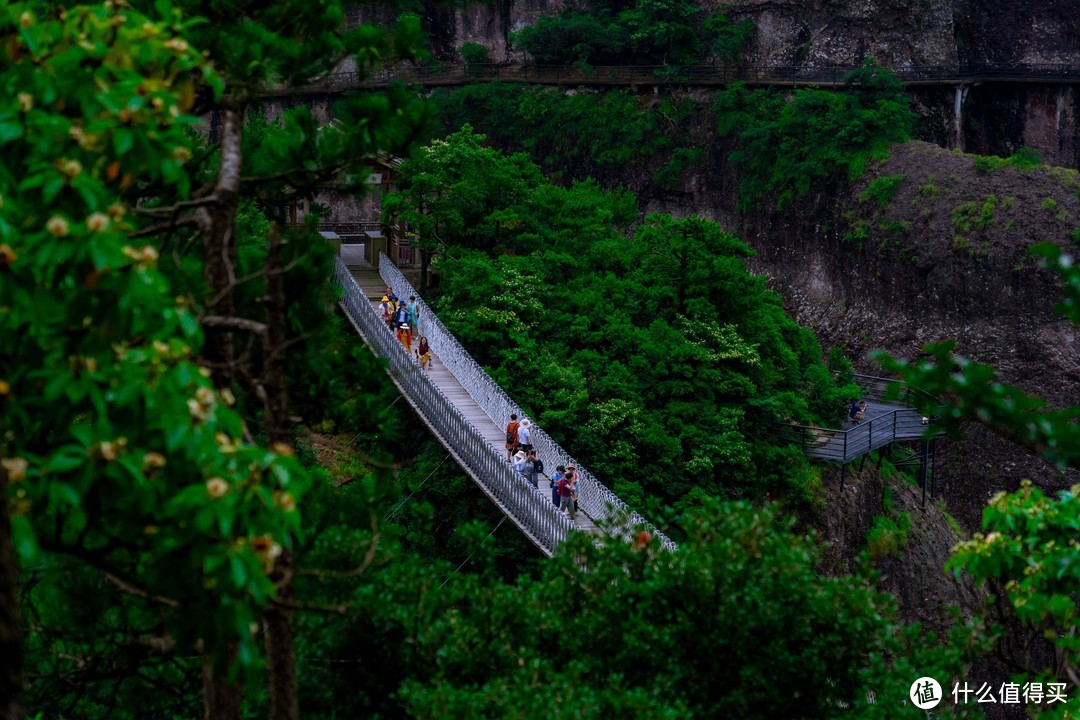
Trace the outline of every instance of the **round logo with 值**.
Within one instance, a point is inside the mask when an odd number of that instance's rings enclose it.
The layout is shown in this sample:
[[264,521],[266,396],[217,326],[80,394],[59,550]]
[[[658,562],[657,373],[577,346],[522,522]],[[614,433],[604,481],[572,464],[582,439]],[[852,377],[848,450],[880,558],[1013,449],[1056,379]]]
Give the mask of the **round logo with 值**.
[[937,706],[942,700],[942,689],[940,685],[934,678],[928,677],[921,677],[912,684],[909,692],[909,696],[913,704],[920,709],[931,709]]

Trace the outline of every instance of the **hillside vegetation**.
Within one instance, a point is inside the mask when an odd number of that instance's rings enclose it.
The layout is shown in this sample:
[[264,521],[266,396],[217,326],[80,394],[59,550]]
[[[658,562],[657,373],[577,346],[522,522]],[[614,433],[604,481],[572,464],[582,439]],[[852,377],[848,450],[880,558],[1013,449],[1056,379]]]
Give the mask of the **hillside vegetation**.
[[[798,450],[774,445],[775,422],[794,421],[839,424],[846,399],[859,392],[852,386],[838,386],[813,335],[785,316],[779,298],[747,271],[748,246],[707,220],[654,215],[639,223],[635,198],[627,192],[608,192],[591,183],[552,186],[525,155],[506,156],[483,145],[469,127],[427,147],[401,166],[401,190],[384,198],[384,213],[411,221],[429,251],[438,248],[442,282],[436,304],[443,319],[473,354],[537,421],[634,506],[684,505],[706,496],[794,497],[810,501],[815,476]],[[839,359],[834,369],[851,371]]]

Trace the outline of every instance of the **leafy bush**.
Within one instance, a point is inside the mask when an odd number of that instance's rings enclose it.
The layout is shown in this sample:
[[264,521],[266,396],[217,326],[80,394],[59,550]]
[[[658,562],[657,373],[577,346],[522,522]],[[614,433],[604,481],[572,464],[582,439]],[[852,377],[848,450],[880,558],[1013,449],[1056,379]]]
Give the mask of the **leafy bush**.
[[599,93],[581,92],[569,95],[560,89],[498,82],[471,85],[451,90],[438,90],[433,94],[445,132],[453,132],[467,124],[489,137],[494,144],[511,151],[524,150],[547,171],[557,176],[579,178],[597,175],[601,168],[653,164],[654,180],[668,186],[676,184],[686,168],[697,161],[700,153],[682,129],[701,107],[696,101],[665,98],[650,107],[643,106],[636,95],[628,90]]
[[1023,147],[1007,158],[996,156],[973,156],[973,166],[977,173],[986,173],[1006,167],[1010,167],[1022,172],[1041,166],[1044,162],[1038,152],[1031,148]]
[[705,39],[713,55],[719,60],[730,63],[738,62],[742,57],[744,51],[752,41],[757,29],[753,20],[744,19],[737,23],[733,23],[725,13],[717,13],[707,18],[703,24]]
[[893,200],[899,188],[906,176],[902,174],[888,176],[882,176],[873,179],[868,186],[859,196],[860,202],[872,201],[882,208],[887,207]]
[[491,62],[488,50],[485,46],[477,43],[466,43],[458,48],[458,53],[462,58],[470,70],[475,73],[479,71],[479,66],[487,64]]
[[571,65],[582,61],[595,65],[649,64],[679,66],[700,62],[704,52],[710,52],[725,61],[737,61],[757,29],[752,21],[746,19],[734,25],[723,13],[708,17],[703,23],[698,24],[699,8],[687,0],[632,0],[624,4],[592,0],[585,11],[567,8],[556,16],[540,17],[535,24],[509,34],[512,44],[524,51],[537,63]]
[[876,516],[872,526],[867,535],[867,550],[873,560],[880,560],[886,557],[899,555],[907,545],[908,536],[912,523],[909,513],[904,512],[895,517],[883,515]]
[[908,139],[914,118],[900,80],[887,71],[869,64],[847,76],[843,93],[808,88],[797,90],[788,101],[783,94],[770,90],[749,90],[739,82],[717,94],[714,109],[717,114],[719,135],[735,138],[736,149],[728,158],[739,170],[739,205],[744,211],[759,206],[768,196],[782,209],[823,182],[853,180],[861,176],[870,160],[885,158],[890,145]]
[[545,16],[538,19],[536,24],[511,33],[509,37],[512,44],[526,52],[538,64],[571,64],[582,61],[598,64],[619,64],[627,61],[628,31],[609,13],[603,12],[595,14],[567,9],[557,16]]

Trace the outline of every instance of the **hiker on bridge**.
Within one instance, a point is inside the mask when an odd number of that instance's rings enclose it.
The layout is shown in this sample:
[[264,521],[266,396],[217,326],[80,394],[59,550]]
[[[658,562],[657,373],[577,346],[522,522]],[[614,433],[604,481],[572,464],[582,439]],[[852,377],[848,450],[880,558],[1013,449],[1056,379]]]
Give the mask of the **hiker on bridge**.
[[863,420],[868,406],[865,401],[857,401],[853,400],[849,409],[848,414],[849,420],[857,424]]
[[557,486],[557,493],[560,499],[559,509],[567,512],[572,520],[575,514],[574,497],[574,477],[570,468],[567,468],[567,474],[559,482]]
[[527,417],[521,421],[517,431],[517,436],[518,446],[527,453],[532,450],[531,437],[531,422]]
[[512,413],[510,422],[506,425],[506,437],[505,444],[508,462],[512,462],[512,456],[518,445],[518,431],[520,424],[517,419],[517,415]]
[[394,327],[400,327],[404,325],[411,325],[408,312],[405,306],[402,304],[397,306],[393,313],[393,321]]
[[525,478],[537,489],[539,489],[539,472],[542,465],[539,460],[535,451],[529,451],[526,456],[524,471]]
[[552,502],[555,507],[560,507],[560,498],[558,492],[558,485],[559,483],[565,475],[565,467],[561,465],[556,466],[556,472],[551,477]]
[[392,308],[389,299],[389,295],[385,294],[382,298],[378,310],[379,315],[388,326],[388,327],[392,325]]
[[409,325],[406,323],[402,323],[397,330],[397,338],[409,355],[412,351],[411,346],[411,331]]
[[427,337],[425,336],[421,336],[417,350],[415,351],[418,362],[423,370],[430,370],[432,359]]
[[406,309],[410,326],[418,330],[419,308],[417,300],[415,296],[410,296],[408,304],[406,305]]

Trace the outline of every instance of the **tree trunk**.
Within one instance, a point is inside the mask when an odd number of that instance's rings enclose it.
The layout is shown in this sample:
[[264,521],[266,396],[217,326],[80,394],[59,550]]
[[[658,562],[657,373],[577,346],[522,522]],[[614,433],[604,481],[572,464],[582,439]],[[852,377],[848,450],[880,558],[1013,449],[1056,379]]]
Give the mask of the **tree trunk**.
[[263,302],[265,317],[264,353],[261,384],[265,391],[264,407],[265,411],[264,420],[268,443],[280,442],[288,444],[291,440],[291,430],[288,411],[288,394],[286,374],[287,342],[287,303],[284,287],[284,272],[281,257],[280,229],[275,222],[270,229],[264,268],[266,293]]
[[[286,372],[287,312],[279,227],[274,223],[270,230],[265,264],[266,292],[264,303],[266,327],[262,383],[265,392],[265,428],[268,442],[289,444],[291,440]],[[264,615],[265,640],[271,720],[299,720],[299,709],[294,640],[290,608],[280,605],[271,605]],[[291,553],[287,551],[278,558],[271,577],[278,589],[278,598],[284,600],[291,598],[293,586],[293,565]]]
[[[299,707],[294,638],[290,608],[273,604],[264,614],[265,646],[267,659],[268,689],[270,704],[270,720],[299,720]],[[277,599],[286,601],[292,598],[293,584],[293,563],[291,553],[286,551],[278,558],[272,578],[278,586]]]
[[[220,675],[212,659],[205,659],[203,667],[204,711],[204,720],[239,720],[240,710],[241,690],[239,686],[230,683]],[[230,652],[230,662],[235,656],[235,652]]]
[[426,297],[428,286],[428,276],[430,261],[430,252],[422,248],[419,250],[421,261],[421,272],[419,294],[420,292],[421,297]]
[[7,502],[7,472],[0,465],[0,720],[20,720],[25,716],[22,664],[23,657],[20,639],[20,625],[18,601],[17,575],[12,538],[12,531]]
[[[214,191],[215,203],[197,212],[197,217],[204,239],[206,298],[206,313],[226,317],[232,316],[235,310],[233,296],[235,280],[236,255],[233,234],[239,196],[242,161],[242,111],[227,106],[223,111],[223,124],[221,138],[221,161]],[[214,373],[215,384],[220,387],[231,385],[235,378],[235,346],[232,329],[221,327],[205,327],[204,357]]]

